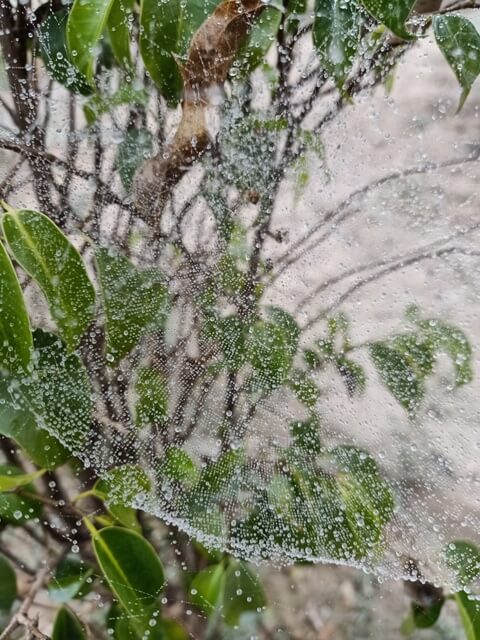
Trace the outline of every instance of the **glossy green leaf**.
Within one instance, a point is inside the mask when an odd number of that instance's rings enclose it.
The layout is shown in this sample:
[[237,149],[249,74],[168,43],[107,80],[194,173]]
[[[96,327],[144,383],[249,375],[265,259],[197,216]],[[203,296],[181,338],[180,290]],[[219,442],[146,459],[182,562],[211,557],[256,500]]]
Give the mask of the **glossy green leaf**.
[[148,95],[145,90],[136,89],[130,84],[125,84],[113,94],[108,96],[98,94],[89,99],[83,107],[87,123],[90,125],[94,124],[100,116],[111,111],[116,107],[125,104],[145,106],[148,100]]
[[416,0],[360,0],[369,13],[379,22],[387,26],[394,34],[403,39],[409,40],[415,37],[407,30],[405,24],[408,19],[415,4]]
[[0,492],[7,492],[12,491],[30,484],[45,473],[44,469],[39,471],[27,474],[21,473],[20,474],[7,472],[5,473],[0,473]]
[[134,386],[135,400],[134,412],[135,422],[138,428],[142,428],[148,426],[160,427],[165,424],[168,419],[168,384],[166,379],[160,372],[148,367],[142,367],[137,373]]
[[455,598],[459,610],[460,616],[466,635],[466,640],[480,640],[480,601],[475,599],[463,591],[455,594]]
[[199,609],[207,615],[212,614],[216,607],[221,605],[223,601],[223,596],[225,585],[226,572],[223,563],[212,565],[197,573],[191,583],[189,598]]
[[116,363],[129,353],[145,333],[163,328],[169,308],[169,295],[164,276],[156,269],[141,270],[134,266],[127,258],[100,247],[95,253],[98,272],[105,311],[107,339],[107,359],[112,363]]
[[47,216],[35,211],[10,209],[2,218],[3,230],[11,251],[17,261],[22,267],[40,286],[48,302],[50,311],[64,340],[70,350],[74,350],[92,320],[95,302],[95,293],[79,253],[62,232]]
[[117,527],[108,527],[92,534],[93,546],[98,563],[110,587],[117,597],[122,606],[132,618],[136,628],[145,628],[151,613],[151,607],[155,605],[165,583],[163,568],[156,552],[149,542],[133,531]]
[[[42,510],[42,505],[32,497],[27,497],[14,493],[0,493],[0,525],[20,526],[27,521],[40,517]],[[1,476],[8,476],[23,475],[22,470],[12,465],[0,464],[0,472]],[[25,485],[24,490],[33,495],[36,489],[31,485]]]
[[410,415],[414,415],[424,395],[424,388],[421,378],[412,366],[410,360],[402,353],[384,343],[376,343],[370,346],[370,354],[373,362],[382,380],[397,401],[407,410]]
[[316,0],[315,7],[315,18],[313,28],[313,40],[321,66],[335,81],[338,87],[342,88],[354,62],[360,41],[361,14],[355,0]]
[[17,596],[17,592],[16,575],[9,561],[0,553],[0,614],[9,612]]
[[480,74],[480,34],[469,19],[460,15],[445,15],[443,16],[435,16],[433,20],[433,26],[436,42],[456,76],[462,90],[458,110],[462,108],[468,96],[475,81]]
[[54,622],[52,634],[52,640],[87,640],[87,638],[82,627],[78,619],[70,610],[65,607],[61,607],[58,612]]
[[142,0],[141,6],[139,46],[141,55],[146,68],[153,80],[169,103],[174,106],[180,99],[182,84],[179,63],[185,55],[192,36],[218,4],[220,0],[196,0],[187,3],[180,0],[170,0],[166,2],[159,2],[155,0]]
[[75,0],[69,13],[67,25],[67,43],[70,56],[75,65],[86,78],[89,84],[94,86],[95,62],[100,52],[100,42],[103,36],[103,32],[107,24],[108,17],[115,0]]
[[465,588],[480,575],[480,551],[475,545],[469,542],[460,540],[448,544],[445,548],[444,553],[447,566],[454,575],[460,587]]
[[132,128],[127,131],[124,138],[118,147],[118,151],[116,161],[116,165],[123,185],[126,191],[131,190],[136,170],[151,154],[153,146],[153,135],[145,128],[140,129]]
[[133,14],[134,0],[114,0],[108,16],[108,31],[113,52],[118,63],[129,71],[132,67],[132,59],[130,49],[130,30],[129,25],[133,24],[131,21]]
[[48,584],[48,593],[50,598],[56,603],[64,604],[75,598],[81,598],[88,594],[91,590],[93,568],[86,564],[76,556],[70,555],[61,559],[55,570],[54,574]]
[[251,611],[257,612],[265,606],[266,600],[261,586],[257,577],[254,575],[245,562],[240,562],[232,561],[229,565],[225,577],[225,582],[222,613],[225,620],[228,624],[233,626],[238,624],[241,615],[246,612]]
[[314,381],[309,376],[307,373],[299,369],[294,369],[289,376],[289,384],[298,400],[311,409],[315,408],[320,396],[320,391]]
[[13,266],[3,245],[0,241],[0,371],[4,369],[16,371],[27,367],[31,359],[33,344],[29,320],[23,297],[22,291]]
[[250,73],[260,65],[264,61],[265,57],[272,46],[276,41],[276,37],[280,26],[282,15],[281,11],[274,7],[267,7],[253,25],[250,32],[237,57],[234,67],[242,76]]
[[50,75],[57,81],[73,92],[88,95],[92,94],[92,89],[89,85],[86,78],[77,68],[73,63],[67,49],[66,30],[68,15],[68,9],[64,9],[50,13],[41,23],[38,38],[40,55]]

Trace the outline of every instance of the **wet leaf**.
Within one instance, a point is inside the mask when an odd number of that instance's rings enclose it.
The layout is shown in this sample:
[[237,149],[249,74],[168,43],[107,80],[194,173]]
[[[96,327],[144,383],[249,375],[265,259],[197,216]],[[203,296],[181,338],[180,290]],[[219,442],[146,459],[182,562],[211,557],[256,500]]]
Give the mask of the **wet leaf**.
[[314,381],[309,376],[307,373],[299,369],[294,369],[291,373],[288,382],[298,400],[310,409],[314,409],[320,397],[320,391]]
[[282,14],[276,7],[267,7],[260,16],[253,26],[245,42],[241,47],[234,65],[235,71],[243,76],[250,73],[262,63],[271,47],[275,43],[277,34],[281,21]]
[[374,18],[388,27],[394,34],[403,39],[410,40],[414,38],[413,34],[408,31],[405,24],[410,15],[415,4],[416,0],[395,0],[393,3],[392,0],[360,0],[367,10]]
[[297,447],[302,451],[303,455],[311,456],[320,453],[321,448],[319,432],[320,432],[320,424],[318,418],[314,417],[304,421],[292,422],[290,428],[295,447]]
[[141,534],[141,528],[137,516],[136,509],[131,506],[140,499],[148,495],[151,489],[151,483],[145,471],[138,466],[127,464],[110,470],[104,477],[96,482],[93,492],[98,498],[104,501],[112,517],[119,523],[128,528]]
[[134,390],[136,399],[134,411],[135,422],[138,428],[150,426],[159,427],[165,424],[168,419],[168,388],[166,379],[161,373],[156,371],[152,368],[142,367],[137,373],[135,381]]
[[89,85],[87,79],[77,68],[73,63],[67,48],[67,42],[66,31],[68,15],[68,9],[63,9],[54,13],[50,13],[42,22],[40,26],[38,38],[40,55],[48,71],[53,78],[72,92],[84,95],[91,95],[92,89]]
[[27,474],[21,473],[0,473],[0,492],[9,492],[30,484],[41,476],[46,472],[43,469],[35,472]]
[[458,15],[446,15],[442,16],[435,16],[433,20],[433,26],[436,42],[456,76],[462,88],[458,111],[462,108],[476,79],[480,73],[480,34],[468,18]]
[[199,478],[199,470],[188,454],[181,447],[171,446],[165,454],[165,459],[161,461],[160,470],[161,475],[166,475],[169,479],[183,483],[190,486],[194,484]]
[[265,606],[266,602],[265,596],[258,579],[248,567],[245,562],[231,561],[226,571],[224,589],[222,614],[227,624],[234,626],[238,624],[241,615],[246,612],[251,611],[256,612]]
[[0,554],[0,614],[8,614],[17,596],[17,592],[16,575],[10,563],[4,555]]
[[0,242],[0,369],[15,371],[26,369],[31,359],[33,344],[29,320],[21,288],[11,261],[2,243]]
[[338,87],[342,89],[346,79],[353,65],[360,41],[360,30],[361,24],[359,8],[355,0],[316,0],[315,7],[315,19],[313,29],[313,38],[316,50],[322,67],[335,81]]
[[87,640],[84,630],[77,617],[66,607],[61,607],[58,612],[54,622],[52,634],[52,640]]
[[402,353],[384,343],[376,343],[370,346],[370,354],[374,364],[382,380],[397,401],[413,416],[416,412],[424,394],[424,390],[422,381],[413,367],[409,359]]
[[448,567],[453,574],[461,587],[465,588],[480,575],[480,550],[473,544],[466,541],[455,541],[447,545],[444,550],[446,563]]
[[[125,84],[113,94],[108,96],[98,94],[94,96],[86,102],[83,108],[88,125],[94,124],[100,116],[113,110],[114,108],[123,104],[140,105],[145,106],[148,100],[148,94],[143,90],[134,89],[131,84]],[[127,130],[126,139],[130,136]],[[134,144],[130,150],[134,151]],[[130,130],[133,131],[146,131],[144,130]]]
[[480,640],[480,601],[471,596],[463,591],[455,594],[455,598],[459,610],[460,616],[466,635],[466,640]]
[[108,30],[111,44],[114,55],[118,63],[127,70],[132,69],[132,59],[130,49],[130,32],[129,25],[134,23],[130,21],[133,15],[134,0],[114,0],[108,16]]
[[169,295],[164,276],[156,269],[140,270],[127,259],[119,254],[115,254],[104,248],[97,248],[95,254],[105,312],[107,339],[107,359],[113,364],[124,358],[147,332],[163,329],[169,307]]
[[3,230],[12,254],[21,266],[38,284],[46,297],[50,311],[57,325],[60,334],[71,351],[75,349],[92,319],[95,302],[95,293],[79,253],[58,227],[47,216],[35,211],[9,209],[2,219]]
[[356,393],[360,394],[365,390],[366,378],[364,370],[360,365],[343,355],[338,355],[335,359],[335,363],[350,396],[353,397]]
[[153,138],[151,133],[146,129],[137,129],[133,128],[128,130],[124,138],[118,147],[118,152],[116,160],[116,165],[123,185],[126,191],[130,191],[132,187],[135,173],[137,169],[151,153],[153,146]]
[[217,607],[222,605],[226,574],[224,564],[222,563],[216,565],[212,565],[197,573],[191,583],[190,588],[190,596],[192,603],[196,605],[199,609],[207,615],[211,615]]
[[60,560],[51,579],[48,584],[48,592],[49,596],[54,602],[64,604],[75,598],[81,598],[88,594],[91,590],[91,578],[94,569],[75,556],[70,555]]
[[[32,497],[25,497],[15,493],[2,493],[0,496],[0,525],[20,526],[27,521],[40,517],[42,510],[42,505]],[[4,465],[0,464],[0,474],[3,476],[10,476],[23,475],[22,470],[12,465]],[[27,485],[23,487],[30,495],[35,493],[34,485]]]
[[69,13],[67,25],[67,43],[70,56],[75,65],[86,78],[90,85],[94,86],[95,63],[100,51],[100,43],[103,37],[103,32],[107,24],[108,17],[115,0],[75,0]]
[[132,619],[132,624],[143,632],[147,628],[152,608],[156,603],[165,583],[163,568],[156,552],[149,542],[133,531],[117,527],[108,527],[92,534],[92,541],[96,557],[103,574],[122,606]]

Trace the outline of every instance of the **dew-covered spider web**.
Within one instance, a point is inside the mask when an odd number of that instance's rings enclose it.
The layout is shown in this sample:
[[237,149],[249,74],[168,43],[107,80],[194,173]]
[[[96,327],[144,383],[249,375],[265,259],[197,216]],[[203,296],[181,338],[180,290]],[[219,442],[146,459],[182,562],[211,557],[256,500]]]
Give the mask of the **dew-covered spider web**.
[[[309,44],[298,47],[283,111],[272,112],[272,66],[258,67],[247,90],[234,73],[208,106],[207,121],[214,143],[185,171],[159,213],[151,203],[139,214],[135,208],[143,194],[131,190],[135,169],[160,151],[178,125],[181,107],[165,109],[150,85],[134,99],[107,105],[79,95],[72,118],[66,89],[55,83],[47,101],[50,112],[47,137],[52,153],[75,163],[73,172],[60,163],[51,165],[53,180],[68,187],[55,206],[64,208],[63,230],[79,249],[96,292],[96,313],[75,352],[85,370],[82,375],[38,332],[39,376],[47,386],[27,401],[10,385],[9,396],[111,487],[110,503],[139,508],[177,527],[205,545],[250,560],[286,564],[304,561],[353,565],[386,578],[423,578],[454,589],[462,586],[449,558],[458,540],[480,543],[480,446],[478,380],[480,253],[478,134],[480,94],[475,88],[460,115],[454,116],[459,93],[451,71],[428,36],[403,56],[391,83],[361,92],[336,114],[337,95],[328,82],[317,94],[323,97],[296,129],[288,126],[309,101],[316,62]],[[33,326],[59,334],[35,280],[23,277]],[[23,209],[40,209],[24,169],[10,186],[9,203]],[[117,71],[106,70],[100,83],[105,92],[119,90]],[[60,60],[61,52],[45,28],[41,46]],[[64,17],[52,13],[49,19],[59,26]],[[66,62],[65,73],[76,83],[73,70]]]

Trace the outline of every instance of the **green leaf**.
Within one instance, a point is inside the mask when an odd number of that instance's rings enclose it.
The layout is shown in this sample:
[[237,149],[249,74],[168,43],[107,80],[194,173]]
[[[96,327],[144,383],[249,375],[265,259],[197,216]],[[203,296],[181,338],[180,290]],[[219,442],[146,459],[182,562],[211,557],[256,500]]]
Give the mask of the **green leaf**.
[[316,0],[315,7],[315,18],[313,28],[313,40],[322,68],[334,79],[337,86],[342,89],[346,79],[353,65],[360,41],[361,15],[355,0]]
[[127,464],[122,466],[111,469],[104,478],[98,480],[94,487],[93,492],[97,497],[105,502],[111,515],[120,523],[128,528],[141,533],[141,528],[137,518],[136,511],[132,506],[140,497],[148,495],[151,489],[151,483],[146,473],[143,469],[135,465]]
[[44,474],[46,470],[41,470],[29,474],[19,473],[21,474],[6,472],[8,473],[0,473],[0,492],[5,492],[14,491],[19,488],[30,484]]
[[207,615],[212,614],[215,609],[223,600],[223,594],[225,586],[225,568],[222,562],[216,565],[212,565],[197,573],[191,583],[189,598],[199,609]]
[[6,558],[0,553],[0,614],[7,614],[10,610],[17,596],[17,591],[16,576],[12,567]]
[[[0,433],[14,439],[36,465],[48,469],[52,469],[62,464],[70,457],[70,453],[51,435],[45,430],[38,427],[35,415],[27,408],[23,395],[19,397],[17,393],[10,391],[6,381],[0,381],[0,399],[4,401],[0,406]],[[0,506],[0,516],[2,511]]]
[[64,9],[50,13],[41,23],[38,38],[40,55],[48,71],[53,78],[72,92],[84,95],[91,95],[92,89],[89,85],[86,78],[77,68],[73,63],[70,57],[67,49],[66,30],[68,15],[68,9]]
[[[42,507],[41,503],[29,497],[28,498],[14,493],[5,493],[0,495],[0,525],[20,526],[27,521],[40,517],[42,511]],[[11,465],[0,465],[0,475],[5,476],[22,475],[22,470]],[[35,494],[35,487],[28,485],[23,488],[31,494]]]
[[269,392],[277,388],[286,380],[289,374],[298,345],[299,329],[292,317],[281,309],[274,307],[268,308],[268,314],[272,321],[258,320],[250,330],[248,345],[249,359],[255,371],[255,384],[259,389]]
[[422,380],[412,366],[410,360],[402,353],[384,343],[375,343],[370,346],[370,353],[373,362],[382,380],[397,401],[408,411],[409,415],[414,416],[423,397],[424,391]]
[[116,160],[116,165],[123,185],[126,191],[130,192],[132,187],[134,176],[137,169],[151,153],[153,146],[153,136],[147,129],[143,129],[130,128],[127,132],[124,138],[118,147],[118,152]]
[[315,408],[320,396],[320,391],[312,379],[308,375],[307,373],[299,369],[294,369],[291,373],[289,379],[289,384],[298,400],[311,409]]
[[67,41],[69,53],[75,65],[86,78],[90,85],[94,87],[95,62],[100,52],[100,44],[114,0],[75,0],[68,16],[67,29]]
[[302,452],[304,456],[306,454],[311,455],[319,454],[321,450],[321,446],[319,434],[320,425],[318,420],[315,416],[308,420],[302,421],[292,422],[290,428],[295,447],[298,447]]
[[466,633],[466,640],[480,640],[480,601],[475,599],[463,591],[455,594],[455,598],[459,611],[461,620]]
[[122,606],[132,619],[132,624],[143,633],[146,629],[154,607],[165,583],[163,568],[155,550],[148,541],[133,531],[117,527],[108,527],[92,534],[93,546],[98,563],[110,587],[117,597]]
[[175,446],[171,446],[165,454],[165,459],[161,461],[160,472],[170,479],[191,486],[199,479],[199,470],[188,454],[182,448]]
[[52,640],[86,640],[86,636],[82,627],[82,626],[77,618],[70,610],[65,607],[61,607],[59,610],[55,619],[52,634]]
[[456,76],[462,90],[458,110],[462,108],[468,96],[475,81],[480,73],[480,34],[468,18],[458,15],[445,15],[443,16],[435,16],[433,20],[433,26],[436,42]]
[[378,22],[382,23],[390,29],[394,34],[403,39],[410,40],[416,37],[407,30],[405,24],[417,0],[360,0],[367,10]]
[[69,350],[74,350],[92,320],[95,302],[95,293],[79,253],[62,232],[47,216],[35,211],[10,209],[2,217],[3,231],[13,255],[25,271],[38,283],[46,297],[50,311]]
[[380,542],[384,528],[393,516],[394,502],[392,491],[380,474],[376,464],[372,457],[363,451],[351,446],[340,446],[332,449],[331,454],[338,465],[337,483],[345,506],[345,513],[354,536],[357,556],[363,557],[373,550],[376,544]]
[[140,105],[146,105],[148,98],[148,94],[143,90],[136,89],[129,83],[125,84],[112,95],[108,96],[97,94],[87,101],[83,108],[88,125],[94,124],[100,116],[111,111],[116,107],[123,104]]
[[235,372],[239,370],[246,362],[247,355],[245,339],[246,338],[247,326],[238,315],[232,315],[224,318],[219,318],[216,330],[218,338],[228,370]]
[[16,371],[26,369],[31,359],[33,344],[29,320],[23,297],[22,291],[13,266],[3,245],[0,241],[0,364],[0,369],[7,369]]
[[48,593],[50,598],[56,603],[64,604],[75,598],[82,598],[90,592],[93,572],[93,568],[86,564],[75,556],[70,555],[61,559],[55,570],[54,574],[48,584]]
[[137,373],[134,386],[134,390],[136,399],[134,412],[135,422],[138,428],[142,428],[148,426],[155,426],[159,427],[165,424],[168,419],[168,386],[167,381],[161,373],[149,367],[142,367]]
[[127,259],[104,248],[98,248],[95,253],[106,319],[107,345],[107,359],[112,363],[116,363],[129,353],[146,332],[163,329],[169,307],[169,295],[164,276],[155,268],[140,270]]
[[405,357],[416,372],[418,377],[422,378],[432,373],[435,361],[435,350],[433,341],[425,338],[416,334],[405,334],[396,337],[392,342],[391,346]]
[[134,0],[114,0],[109,13],[108,20],[108,30],[111,44],[114,55],[118,63],[127,70],[132,69],[132,60],[130,50],[130,31],[129,27],[130,19],[133,15]]
[[244,458],[244,454],[241,449],[225,451],[217,460],[209,463],[205,466],[201,473],[199,481],[193,490],[193,496],[197,500],[209,501],[216,496],[226,495],[231,484],[240,474]]
[[[192,36],[218,4],[220,0],[193,0],[187,3],[180,0],[170,0],[166,2],[158,2],[158,0],[142,0],[141,5],[139,48],[145,67],[167,101],[171,105],[177,104],[181,96],[182,82],[179,65],[182,58],[186,53]],[[176,57],[180,57],[178,63]]]
[[444,551],[446,563],[449,569],[454,575],[459,584],[462,588],[466,587],[480,575],[480,550],[473,544],[466,541],[455,541],[447,545]]
[[234,626],[238,624],[241,615],[248,611],[257,611],[263,608],[266,604],[266,600],[262,589],[258,579],[250,570],[245,562],[232,561],[226,570],[223,600],[223,616],[228,625]]
[[416,628],[421,629],[431,628],[438,620],[445,602],[443,597],[429,607],[424,607],[416,603],[412,603],[411,610],[412,621]]
[[[5,401],[0,406],[0,433],[15,439],[37,465],[46,468],[53,468],[63,463],[72,455],[80,452],[90,429],[92,405],[90,381],[85,367],[76,354],[69,354],[63,344],[57,337],[40,330],[34,330],[34,347],[33,370],[30,378],[0,380],[0,398]],[[70,450],[68,451],[60,444],[59,440]]]
[[276,7],[267,7],[253,25],[249,34],[245,42],[241,48],[233,67],[243,76],[249,74],[263,62],[268,52],[276,40],[277,33],[281,22],[282,14]]
[[472,358],[472,348],[464,332],[455,327],[437,320],[419,320],[417,324],[421,328],[433,345],[433,348],[438,352],[443,352],[448,354],[452,361],[455,372],[455,386],[461,386],[472,381],[473,377]]
[[338,355],[335,359],[335,363],[338,371],[340,374],[347,389],[348,393],[351,397],[358,393],[362,393],[365,387],[366,379],[364,369],[360,365],[342,355]]

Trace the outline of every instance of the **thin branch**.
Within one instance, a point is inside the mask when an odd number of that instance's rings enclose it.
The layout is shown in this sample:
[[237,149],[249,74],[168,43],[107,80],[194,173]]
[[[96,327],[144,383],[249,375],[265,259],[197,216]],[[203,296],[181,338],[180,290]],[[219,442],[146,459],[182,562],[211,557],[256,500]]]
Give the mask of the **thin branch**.
[[49,566],[45,565],[39,572],[32,584],[29,591],[18,612],[12,618],[3,631],[0,636],[0,640],[7,640],[13,631],[19,627],[24,626],[36,638],[43,640],[48,640],[48,636],[46,636],[36,629],[34,622],[28,618],[28,612],[34,601],[37,594],[41,589],[50,570]]
[[444,248],[445,244],[457,238],[472,233],[480,228],[480,222],[459,230],[447,238],[443,238],[425,246],[417,248],[415,251],[407,254],[400,254],[361,265],[353,267],[334,276],[324,281],[300,301],[296,311],[301,311],[307,304],[321,293],[329,288],[350,277],[380,267],[384,267],[392,264],[401,263],[413,257]]
[[[310,249],[327,239],[335,229],[336,225],[344,220],[358,210],[347,210],[353,200],[365,195],[392,181],[399,180],[414,175],[419,175],[472,162],[478,161],[480,153],[476,150],[468,156],[436,163],[430,162],[403,170],[394,172],[372,182],[350,194],[334,208],[326,212],[322,219],[311,228],[300,238],[278,259],[272,281],[274,281],[293,264],[299,260]],[[322,229],[329,222],[335,222],[335,226],[330,227],[321,237],[316,240],[312,241],[312,236]],[[295,255],[299,249],[303,250]]]
[[448,247],[435,251],[430,251],[413,256],[408,259],[389,265],[383,269],[367,276],[352,285],[330,305],[319,312],[304,325],[302,326],[302,330],[306,330],[329,315],[333,311],[339,307],[344,301],[357,291],[372,282],[403,268],[407,267],[422,261],[443,257],[452,254],[457,254],[476,257],[480,257],[480,251],[472,250],[460,247]]

